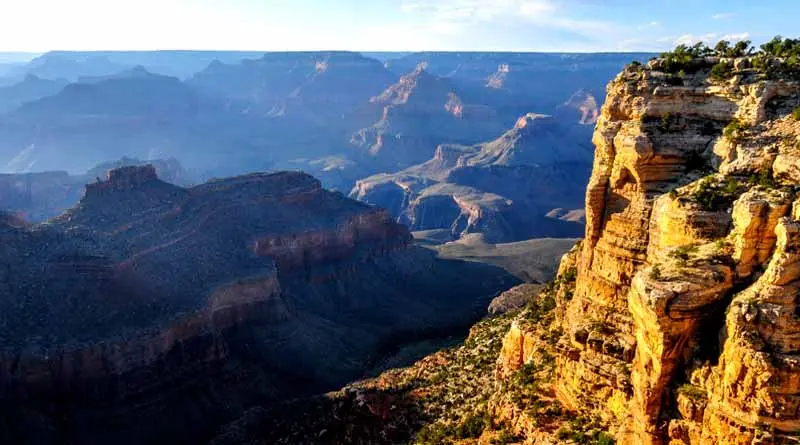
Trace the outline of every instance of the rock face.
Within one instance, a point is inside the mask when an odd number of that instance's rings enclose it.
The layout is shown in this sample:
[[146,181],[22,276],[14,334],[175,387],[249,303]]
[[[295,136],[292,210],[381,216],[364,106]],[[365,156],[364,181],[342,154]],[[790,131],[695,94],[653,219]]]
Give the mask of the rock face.
[[410,332],[442,332],[468,324],[493,295],[518,281],[497,270],[469,263],[438,260],[430,251],[412,246],[408,229],[392,221],[386,212],[324,190],[317,179],[301,173],[253,174],[182,188],[160,180],[153,165],[123,167],[109,171],[108,178],[88,185],[79,205],[44,225],[27,225],[8,215],[0,223],[0,400],[0,438],[10,443],[110,443],[161,443],[204,440],[221,423],[238,416],[248,406],[321,391],[342,384],[364,369],[372,354]]
[[[562,258],[557,278],[533,295],[522,286],[500,298],[526,301],[524,309],[480,322],[463,344],[426,357],[409,368],[389,371],[377,378],[352,384],[323,403],[306,405],[316,413],[303,419],[287,419],[279,412],[244,420],[230,427],[239,439],[219,443],[242,443],[270,435],[270,425],[280,426],[303,438],[320,431],[355,433],[364,444],[399,431],[421,443],[605,443],[658,445],[757,444],[786,445],[800,441],[800,306],[800,187],[794,176],[800,157],[796,157],[800,133],[800,79],[794,71],[762,71],[782,62],[763,53],[741,59],[695,58],[678,70],[666,58],[628,67],[611,83],[594,135],[596,150],[593,172],[586,191],[586,230],[584,240]],[[342,429],[339,422],[362,406],[343,397],[358,389],[398,400],[394,419],[425,418],[427,423],[376,422],[369,414],[361,417],[369,428]],[[480,358],[488,352],[496,357],[493,373]],[[334,417],[321,413],[332,405],[336,405]],[[719,71],[718,62],[731,75],[719,76]]]
[[579,224],[549,216],[553,208],[565,206],[576,208],[583,206],[584,179],[588,175],[591,153],[580,135],[587,129],[572,121],[531,113],[520,117],[512,128],[493,141],[473,146],[446,144],[439,145],[432,159],[395,174],[380,174],[358,181],[351,192],[351,197],[389,209],[398,220],[415,230],[449,229],[454,239],[470,233],[483,233],[491,242],[504,242],[537,237],[560,236],[577,236],[582,230]]
[[790,216],[798,182],[787,179],[800,159],[791,155],[800,137],[800,125],[788,113],[800,104],[800,86],[797,82],[763,79],[753,70],[740,68],[730,81],[712,81],[707,72],[717,60],[702,60],[681,82],[669,81],[672,75],[659,70],[660,60],[645,66],[631,65],[609,85],[608,95],[593,138],[596,147],[594,167],[586,194],[586,237],[578,260],[574,298],[564,304],[562,350],[557,359],[557,390],[560,401],[575,410],[593,410],[617,428],[617,442],[630,444],[789,443],[797,432],[797,347],[793,343],[797,291],[793,244],[798,223]]
[[443,142],[462,143],[472,143],[483,140],[502,131],[503,120],[495,109],[482,104],[480,99],[465,104],[461,96],[472,92],[462,89],[447,78],[430,74],[426,69],[427,63],[420,63],[414,70],[402,76],[399,81],[391,85],[381,94],[371,98],[369,103],[382,111],[380,119],[370,126],[355,132],[351,138],[351,143],[378,164],[392,170],[408,167],[428,160],[434,149]]
[[142,161],[138,159],[125,157],[117,161],[101,164],[81,175],[71,175],[61,171],[36,173],[0,174],[0,210],[18,213],[30,222],[40,222],[56,216],[78,203],[84,192],[84,185],[107,177],[109,172],[119,167],[151,164],[155,169],[160,179],[173,184],[185,185],[191,182],[189,175],[175,159]]

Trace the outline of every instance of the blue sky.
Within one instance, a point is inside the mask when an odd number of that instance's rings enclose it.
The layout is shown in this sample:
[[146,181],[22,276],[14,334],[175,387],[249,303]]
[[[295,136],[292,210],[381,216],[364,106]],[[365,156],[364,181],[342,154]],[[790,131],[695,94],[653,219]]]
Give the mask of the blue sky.
[[800,1],[794,0],[692,0],[296,0],[0,0],[0,51],[95,50],[206,49],[273,50],[308,50],[341,49],[367,51],[472,50],[488,51],[657,51],[699,40],[715,41],[723,38],[734,40],[747,38],[759,43],[778,34],[795,37],[799,34]]

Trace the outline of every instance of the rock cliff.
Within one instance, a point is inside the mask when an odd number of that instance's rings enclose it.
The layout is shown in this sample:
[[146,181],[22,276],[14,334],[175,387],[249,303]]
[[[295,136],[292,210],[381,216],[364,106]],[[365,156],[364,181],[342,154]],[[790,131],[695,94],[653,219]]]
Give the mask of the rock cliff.
[[247,407],[333,388],[357,376],[383,349],[413,338],[459,329],[470,322],[493,295],[518,281],[499,270],[470,263],[439,260],[430,251],[412,246],[409,230],[391,220],[387,213],[323,189],[317,179],[301,173],[252,174],[184,188],[161,181],[152,165],[122,167],[109,172],[107,179],[87,185],[83,198],[74,208],[43,225],[28,225],[6,214],[0,223],[0,439],[9,443],[165,443],[202,441],[221,423],[236,417]]
[[[794,151],[800,135],[800,125],[790,112],[800,104],[800,84],[785,78],[769,79],[752,67],[751,58],[728,60],[708,58],[697,60],[682,78],[668,72],[666,61],[658,58],[645,66],[631,65],[610,84],[607,99],[593,136],[597,148],[594,167],[587,191],[585,244],[577,260],[577,277],[574,296],[564,307],[562,350],[558,356],[556,387],[560,400],[574,409],[596,408],[606,420],[619,426],[616,436],[621,443],[748,443],[768,437],[776,444],[795,431],[790,422],[800,414],[789,409],[796,390],[790,384],[766,382],[792,372],[795,349],[778,347],[781,338],[793,331],[785,315],[795,310],[796,291],[787,288],[769,287],[781,303],[761,295],[768,280],[784,286],[796,280],[782,262],[791,261],[785,252],[792,240],[791,210],[798,180],[778,174],[799,160],[776,164],[777,155]],[[757,314],[762,304],[778,310],[768,316],[773,334],[762,341]],[[715,64],[730,64],[734,72],[724,80],[708,73]],[[742,309],[742,300],[753,305]]]
[[[563,257],[557,278],[541,290],[519,287],[513,295],[528,294],[526,308],[478,323],[464,344],[427,357],[408,369],[391,371],[328,396],[327,401],[345,418],[384,396],[398,401],[394,423],[360,413],[380,433],[403,431],[417,443],[569,443],[677,445],[722,444],[792,444],[800,440],[800,355],[798,318],[800,287],[800,182],[797,173],[800,162],[800,74],[795,63],[766,49],[753,55],[733,57],[698,48],[680,48],[646,64],[631,64],[612,81],[594,133],[595,161],[586,194],[586,238]],[[286,419],[279,414],[264,413],[263,421],[283,426]],[[349,440],[377,436],[351,430]],[[369,399],[359,405],[347,399],[360,394]],[[486,357],[496,357],[492,371],[486,367]]]
[[580,208],[583,203],[583,192],[591,161],[591,151],[582,134],[587,129],[573,121],[574,116],[556,117],[529,113],[519,118],[513,127],[494,140],[476,145],[443,144],[438,146],[432,159],[394,174],[379,174],[357,181],[350,197],[386,208],[400,221],[415,231],[447,228],[454,240],[469,233],[483,233],[491,242],[505,242],[538,237],[561,236],[579,236],[582,231],[581,225],[547,216],[552,209],[563,207]]

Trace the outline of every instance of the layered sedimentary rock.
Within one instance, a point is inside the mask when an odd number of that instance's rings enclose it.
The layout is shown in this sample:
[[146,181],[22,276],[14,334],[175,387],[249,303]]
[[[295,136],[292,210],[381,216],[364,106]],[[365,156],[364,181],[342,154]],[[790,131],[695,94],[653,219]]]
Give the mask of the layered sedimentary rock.
[[710,79],[708,69],[718,60],[695,61],[690,73],[677,83],[657,59],[645,67],[632,64],[609,85],[608,96],[594,134],[596,148],[594,167],[586,195],[586,238],[578,262],[575,295],[564,307],[562,348],[558,357],[556,386],[560,401],[572,409],[594,411],[614,426],[619,443],[648,444],[753,443],[787,443],[797,430],[796,348],[792,345],[797,293],[791,248],[796,224],[790,216],[797,183],[790,179],[799,158],[790,155],[800,136],[800,126],[789,114],[800,102],[800,86],[797,82],[764,79],[742,61],[736,61],[737,73],[728,81]]
[[[694,58],[679,70],[663,59],[655,59],[646,66],[632,64],[612,82],[593,138],[596,146],[594,169],[586,191],[586,232],[584,241],[563,257],[557,278],[539,291],[522,296],[526,308],[478,323],[464,344],[428,356],[409,368],[386,372],[378,378],[350,385],[344,394],[359,388],[402,401],[397,413],[419,415],[428,423],[399,425],[367,415],[358,418],[370,429],[351,429],[366,443],[399,431],[421,443],[605,443],[658,445],[755,444],[788,445],[800,441],[800,307],[800,188],[796,179],[800,128],[800,77],[775,68],[782,62],[762,53],[759,59]],[[321,414],[320,405],[310,405],[314,424],[273,412],[252,423],[239,440],[220,443],[245,443],[254,437],[269,437],[267,425],[289,426],[299,438],[340,425],[342,416]],[[325,403],[336,405],[337,413],[363,413],[363,403],[351,402],[340,393],[329,395]],[[494,372],[474,356],[496,354]],[[245,422],[232,425],[231,432],[241,432]],[[492,324],[502,326],[504,337],[497,331],[490,333]]]
[[191,179],[175,159],[142,161],[134,158],[124,157],[117,161],[101,164],[80,175],[71,175],[64,171],[34,173],[0,174],[0,210],[18,213],[30,222],[40,222],[58,215],[77,204],[83,194],[85,184],[106,178],[109,171],[117,167],[152,164],[161,179],[170,183],[182,185],[190,183]]
[[470,233],[481,233],[494,243],[539,237],[580,235],[582,228],[573,221],[550,217],[551,209],[564,207],[577,208],[582,206],[584,183],[590,164],[590,151],[580,134],[586,128],[561,118],[530,113],[519,118],[513,127],[494,140],[474,146],[443,144],[438,147],[432,159],[394,174],[380,174],[358,181],[351,192],[351,197],[387,208],[398,220],[414,230],[448,229],[454,239]]
[[472,264],[437,260],[431,252],[412,246],[409,231],[392,220],[387,213],[325,190],[315,178],[299,173],[256,174],[213,181],[187,189],[161,181],[152,165],[112,169],[107,179],[89,184],[78,206],[43,225],[28,225],[8,215],[0,225],[0,395],[0,439],[13,443],[109,443],[160,443],[201,440],[219,424],[240,414],[248,406],[319,391],[353,378],[383,346],[401,341],[404,335],[442,332],[465,325],[494,294],[517,281],[501,271]]

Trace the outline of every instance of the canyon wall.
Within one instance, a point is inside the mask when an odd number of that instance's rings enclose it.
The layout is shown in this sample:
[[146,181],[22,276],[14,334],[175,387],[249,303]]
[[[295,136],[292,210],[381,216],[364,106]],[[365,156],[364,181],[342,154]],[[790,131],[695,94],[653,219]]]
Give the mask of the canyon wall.
[[302,173],[255,174],[213,181],[185,189],[160,180],[153,165],[114,168],[105,180],[88,184],[79,205],[43,225],[10,222],[0,226],[0,395],[0,443],[166,443],[201,441],[250,406],[326,390],[356,377],[382,349],[407,337],[461,328],[477,316],[476,308],[517,281],[501,270],[470,263],[438,260],[432,252],[413,246],[409,232],[385,212],[323,189],[317,179]]
[[[554,386],[557,399],[570,410],[593,413],[607,422],[621,444],[706,444],[795,443],[800,404],[797,302],[800,275],[797,268],[798,218],[800,123],[791,113],[800,105],[800,82],[766,77],[752,67],[752,59],[697,59],[679,74],[667,72],[663,58],[627,67],[611,84],[593,138],[596,148],[593,172],[586,193],[586,234],[581,250],[564,260],[576,262],[574,294],[560,301],[556,324],[565,332],[558,342]],[[532,358],[521,332],[510,332],[500,362],[507,375]],[[709,76],[709,67],[720,62],[728,63],[734,72],[726,80]]]

